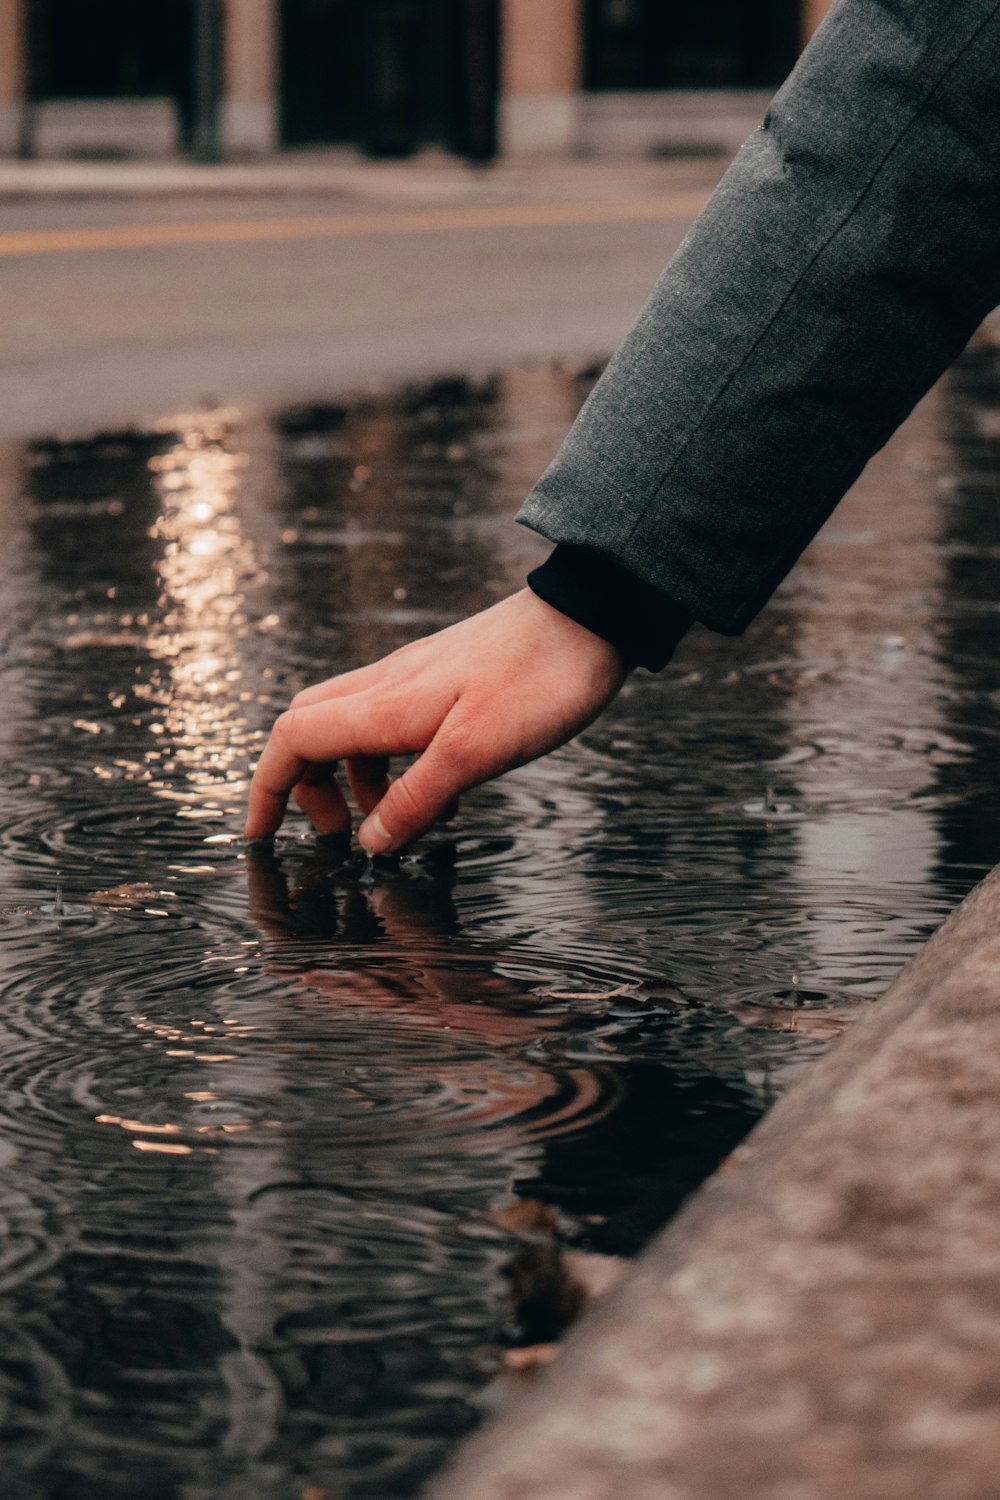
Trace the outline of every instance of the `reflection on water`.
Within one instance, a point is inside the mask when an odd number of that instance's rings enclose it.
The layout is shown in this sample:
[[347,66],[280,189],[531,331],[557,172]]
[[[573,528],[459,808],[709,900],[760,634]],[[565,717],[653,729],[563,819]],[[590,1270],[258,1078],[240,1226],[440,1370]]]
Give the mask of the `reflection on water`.
[[359,856],[292,823],[272,854],[245,854],[238,840],[248,765],[271,720],[297,686],[374,656],[509,592],[541,549],[509,519],[587,390],[585,375],[519,371],[476,386],[458,381],[277,414],[201,411],[164,422],[160,431],[0,449],[0,645],[5,711],[0,721],[0,1444],[10,1500],[287,1500],[313,1489],[353,1500],[412,1496],[478,1415],[478,1396],[518,1331],[504,1271],[514,1247],[495,1211],[522,1197],[553,1205],[565,1244],[631,1254],[755,1121],[772,1097],[841,1031],[996,855],[997,596],[996,373],[982,354],[953,374],[877,461],[750,635],[734,644],[696,632],[660,679],[637,676],[607,717],[561,754],[468,796],[459,821],[368,882]]

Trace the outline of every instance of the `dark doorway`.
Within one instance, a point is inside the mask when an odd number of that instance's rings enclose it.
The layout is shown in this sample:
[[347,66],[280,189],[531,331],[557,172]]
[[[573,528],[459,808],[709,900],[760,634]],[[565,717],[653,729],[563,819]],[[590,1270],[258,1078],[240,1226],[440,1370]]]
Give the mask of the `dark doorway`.
[[771,87],[780,83],[793,66],[799,50],[800,0],[762,0],[751,6],[744,0],[703,0],[697,4],[672,4],[657,0],[586,0],[585,87],[597,90],[651,90],[667,88],[740,88]]
[[32,0],[29,10],[32,91],[36,98],[188,97],[193,22],[191,0],[166,0],[138,5],[132,0],[86,0]]
[[190,131],[192,96],[192,50],[194,22],[192,0],[149,0],[141,5],[129,0],[33,0],[28,7],[29,94],[33,100],[166,97],[175,100],[185,136]]
[[497,81],[497,0],[371,0],[362,7],[350,0],[283,0],[283,139],[288,146],[343,142],[360,146],[375,156],[404,156],[425,145],[439,145],[467,156],[487,158],[494,154]]

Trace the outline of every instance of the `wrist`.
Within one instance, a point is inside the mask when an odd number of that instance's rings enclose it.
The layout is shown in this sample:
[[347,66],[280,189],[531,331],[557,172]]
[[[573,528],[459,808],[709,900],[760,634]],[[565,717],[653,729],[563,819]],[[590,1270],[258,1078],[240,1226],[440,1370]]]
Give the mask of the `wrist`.
[[569,651],[578,658],[585,658],[597,672],[622,680],[631,668],[620,649],[616,645],[563,610],[552,604],[530,586],[522,590],[519,596],[537,621],[535,637]]
[[628,670],[640,665],[657,671],[667,663],[694,619],[688,610],[614,560],[590,548],[559,543],[546,561],[528,575],[528,586],[538,598],[616,649]]

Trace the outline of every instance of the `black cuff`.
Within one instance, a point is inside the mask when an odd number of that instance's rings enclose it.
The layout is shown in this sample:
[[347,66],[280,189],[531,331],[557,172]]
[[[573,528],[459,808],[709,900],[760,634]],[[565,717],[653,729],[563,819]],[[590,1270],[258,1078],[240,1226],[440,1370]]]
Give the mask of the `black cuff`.
[[668,663],[680,640],[693,623],[694,617],[668,596],[615,561],[590,548],[559,543],[544,563],[530,572],[526,582],[540,599],[618,648],[629,667],[640,666],[656,671]]

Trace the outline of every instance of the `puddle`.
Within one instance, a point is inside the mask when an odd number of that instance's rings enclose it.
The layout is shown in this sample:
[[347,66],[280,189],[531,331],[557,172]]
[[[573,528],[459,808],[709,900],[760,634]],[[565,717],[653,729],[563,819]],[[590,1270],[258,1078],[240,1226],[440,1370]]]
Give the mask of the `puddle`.
[[0,447],[0,790],[0,1381],[6,1493],[14,1500],[287,1500],[312,1490],[342,1500],[411,1497],[479,1418],[483,1392],[522,1333],[510,1298],[514,1237],[496,1227],[521,1199],[549,1206],[562,1246],[606,1256],[631,1255],[788,1085],[846,1026],[997,855],[997,601],[996,372],[983,354],[958,369],[877,461],[754,630],[735,644],[697,632],[659,680],[637,675],[613,710],[569,749],[466,797],[459,819],[400,861],[375,864],[290,822],[273,852],[245,850],[240,841],[248,763],[293,690],[487,604],[517,586],[542,549],[508,519],[586,394],[590,376],[556,369],[373,393],[351,404],[272,413],[196,412],[163,422],[162,430]]

